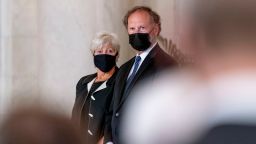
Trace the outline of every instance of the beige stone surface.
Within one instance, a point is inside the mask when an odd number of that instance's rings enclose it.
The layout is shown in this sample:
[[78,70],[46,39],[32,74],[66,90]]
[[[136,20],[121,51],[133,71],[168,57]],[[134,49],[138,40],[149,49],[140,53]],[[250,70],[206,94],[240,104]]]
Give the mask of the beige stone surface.
[[121,51],[118,66],[122,64],[135,54],[128,44],[128,36],[122,23],[122,19],[127,10],[136,5],[144,5],[149,6],[160,14],[162,18],[162,30],[161,35],[166,38],[176,41],[177,25],[176,0],[163,0],[159,1],[153,0],[96,0],[92,1],[86,0],[76,0],[72,1],[68,0],[0,0],[0,24],[0,31],[1,35],[0,40],[0,64],[1,80],[0,94],[1,114],[12,106],[30,103],[37,103],[40,105],[44,105],[51,109],[60,111],[69,115],[73,105],[75,97],[75,86],[80,77],[95,72],[91,54],[89,49],[91,40],[95,34],[100,31],[108,31],[116,33],[119,37],[121,44]]

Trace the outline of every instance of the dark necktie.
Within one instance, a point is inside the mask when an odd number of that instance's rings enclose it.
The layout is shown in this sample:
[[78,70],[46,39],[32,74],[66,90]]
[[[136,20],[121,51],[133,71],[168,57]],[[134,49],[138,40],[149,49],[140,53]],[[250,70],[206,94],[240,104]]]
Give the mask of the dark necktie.
[[125,91],[126,91],[129,86],[134,78],[138,69],[140,63],[141,57],[140,56],[136,56],[134,64],[134,66],[133,70],[131,74],[127,80],[126,82]]

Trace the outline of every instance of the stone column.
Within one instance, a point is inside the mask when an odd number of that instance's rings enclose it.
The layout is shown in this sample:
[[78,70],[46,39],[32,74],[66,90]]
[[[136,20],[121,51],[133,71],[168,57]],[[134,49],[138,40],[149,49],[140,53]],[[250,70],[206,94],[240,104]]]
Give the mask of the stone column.
[[5,114],[7,107],[7,105],[11,102],[9,102],[11,94],[12,82],[11,80],[12,76],[12,69],[11,65],[12,63],[11,59],[12,55],[12,51],[11,47],[12,43],[12,39],[11,35],[12,35],[11,25],[12,21],[11,16],[9,12],[11,9],[11,1],[7,0],[0,0],[0,120],[2,119],[4,114]]
[[13,0],[1,0],[1,32],[1,48],[0,46],[1,53],[1,65],[0,63],[1,71],[1,109],[2,113],[6,112],[10,109],[20,104],[27,103],[33,103],[37,97],[38,93],[38,64],[37,60],[38,52],[37,54],[38,46],[37,48],[38,41],[37,18],[37,0],[21,0],[17,1]]

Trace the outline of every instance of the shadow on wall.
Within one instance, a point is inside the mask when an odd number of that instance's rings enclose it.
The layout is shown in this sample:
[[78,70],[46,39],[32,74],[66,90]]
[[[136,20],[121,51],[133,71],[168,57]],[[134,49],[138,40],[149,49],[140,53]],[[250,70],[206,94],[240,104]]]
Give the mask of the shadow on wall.
[[164,36],[159,36],[158,39],[158,41],[162,48],[172,57],[178,62],[180,66],[188,65],[193,64],[193,59],[188,56],[184,54],[177,48],[176,44],[173,43],[172,40],[162,37]]

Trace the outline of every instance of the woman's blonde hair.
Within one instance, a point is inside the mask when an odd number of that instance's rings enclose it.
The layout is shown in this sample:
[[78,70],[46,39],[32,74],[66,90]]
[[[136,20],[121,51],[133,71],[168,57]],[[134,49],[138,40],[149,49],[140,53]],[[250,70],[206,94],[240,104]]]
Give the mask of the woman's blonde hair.
[[113,33],[103,32],[99,32],[99,34],[98,32],[93,40],[92,39],[91,50],[92,54],[94,54],[95,50],[100,49],[106,44],[108,44],[112,45],[112,48],[117,52],[117,56],[119,55],[120,47],[119,41],[117,35]]

